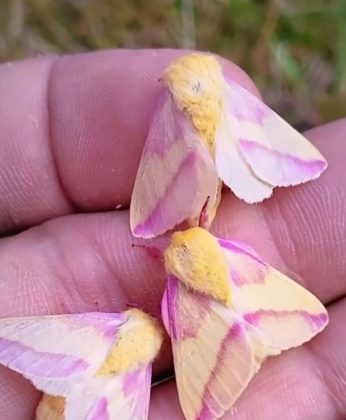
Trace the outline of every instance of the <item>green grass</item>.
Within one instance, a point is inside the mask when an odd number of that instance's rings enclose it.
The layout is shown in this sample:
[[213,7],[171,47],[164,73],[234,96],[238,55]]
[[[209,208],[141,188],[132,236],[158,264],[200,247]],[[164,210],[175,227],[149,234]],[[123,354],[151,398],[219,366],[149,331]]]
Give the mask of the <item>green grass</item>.
[[248,72],[260,88],[267,102],[292,123],[299,126],[315,125],[346,115],[346,0],[261,0],[184,0],[178,1],[158,0],[48,0],[0,0],[0,60],[4,61],[49,53],[68,53],[106,48],[135,47],[173,47],[194,46],[198,49],[216,52],[234,61]]

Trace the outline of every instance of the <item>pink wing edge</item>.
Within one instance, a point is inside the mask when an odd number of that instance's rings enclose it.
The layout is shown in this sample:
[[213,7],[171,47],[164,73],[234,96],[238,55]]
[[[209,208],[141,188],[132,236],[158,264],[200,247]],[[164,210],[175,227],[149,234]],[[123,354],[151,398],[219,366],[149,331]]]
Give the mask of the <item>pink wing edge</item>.
[[[259,356],[258,362],[265,359],[270,354],[277,354],[284,350],[300,345],[309,340],[324,329],[328,323],[328,314],[321,304],[321,313],[313,314],[303,310],[291,311],[267,311],[261,310],[239,314],[240,321],[230,325],[230,341],[227,346],[231,346],[236,338],[243,338],[245,344],[250,339],[257,337],[264,346],[263,354]],[[172,341],[173,347],[176,340],[180,340],[183,334],[187,334],[187,337],[192,337],[196,334],[207,312],[221,306],[223,311],[234,312],[226,309],[220,304],[203,295],[192,292],[187,292],[194,296],[192,302],[194,307],[190,310],[198,312],[198,316],[184,318],[184,326],[178,325],[175,319],[179,308],[179,287],[184,287],[176,277],[169,275],[166,289],[163,295],[161,306],[163,324]],[[233,290],[249,284],[265,283],[266,276],[271,275],[272,268],[261,260],[257,253],[249,246],[239,241],[233,241],[217,238],[225,253],[230,252],[245,258],[254,266],[250,268],[251,277],[244,276],[240,267],[230,267],[230,279]],[[292,342],[291,336],[287,344],[283,341],[277,341],[271,334],[270,324],[273,319],[277,322],[284,321],[282,325],[284,327],[288,318],[292,317],[305,324],[304,337],[299,336],[295,338],[296,342]],[[212,419],[216,412],[221,416],[226,412],[219,412],[220,408],[215,401],[210,400],[207,390],[209,385],[206,385],[205,394],[202,398],[203,403],[199,414],[195,419],[206,420]],[[248,382],[259,368],[260,364],[249,369]],[[210,384],[214,380],[217,370],[214,369],[210,379]],[[313,298],[317,300],[310,292],[306,291]],[[223,359],[220,354],[220,367]]]
[[[223,416],[231,407],[241,394],[246,387],[256,369],[247,334],[241,323],[234,319],[230,324],[228,332],[216,350],[217,354],[217,364],[211,368],[209,378],[204,388],[204,393],[200,396],[201,400],[201,404],[197,413],[192,418],[185,413],[188,420],[211,420]],[[192,338],[197,335],[204,318],[210,310],[214,310],[215,305],[220,307],[221,311],[227,318],[231,313],[220,304],[201,294],[187,291],[180,281],[171,274],[168,278],[167,287],[163,296],[161,306],[163,323],[172,341],[173,351],[173,355],[175,343],[186,338]],[[229,367],[228,361],[240,352],[241,354],[237,364],[243,364],[243,371],[240,373],[241,377],[239,384],[235,386],[234,392],[231,395],[233,399],[231,402],[229,392],[223,389],[223,383],[220,384],[219,378],[226,372]],[[179,298],[180,288],[184,289],[184,295],[186,292],[190,296],[189,303],[190,317],[183,318],[184,325],[178,325]],[[183,404],[184,400],[183,396],[179,392],[179,384],[177,384],[179,397],[184,412],[185,412]],[[234,380],[232,369],[230,375]],[[234,347],[237,347],[236,352]],[[176,369],[180,367],[175,366]]]

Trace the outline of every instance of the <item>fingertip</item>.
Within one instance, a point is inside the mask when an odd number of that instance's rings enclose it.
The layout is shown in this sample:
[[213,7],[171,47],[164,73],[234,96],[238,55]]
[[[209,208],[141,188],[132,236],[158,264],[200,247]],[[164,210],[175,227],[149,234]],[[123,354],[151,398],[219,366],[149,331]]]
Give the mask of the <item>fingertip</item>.
[[[155,50],[146,50],[111,50],[63,57],[55,67],[51,85],[52,111],[51,123],[53,144],[60,177],[69,198],[77,207],[86,210],[96,210],[112,209],[118,204],[128,206],[137,170],[153,111],[160,96],[162,86],[157,81],[169,63],[190,51],[169,49]],[[220,58],[226,74],[245,87],[256,93],[253,83],[240,68],[226,60]]]
[[346,130],[346,117],[333,121],[325,124],[321,126],[315,127],[308,130],[305,133],[306,136],[318,139],[319,138],[324,137],[324,135],[329,135],[333,132],[337,133],[339,135],[341,130],[341,132],[345,132]]

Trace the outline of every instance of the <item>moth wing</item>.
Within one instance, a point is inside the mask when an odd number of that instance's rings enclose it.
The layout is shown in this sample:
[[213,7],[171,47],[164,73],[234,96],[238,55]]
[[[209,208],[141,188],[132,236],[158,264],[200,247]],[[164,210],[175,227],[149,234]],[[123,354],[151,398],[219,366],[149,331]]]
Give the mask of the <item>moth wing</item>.
[[206,202],[212,208],[217,199],[218,177],[215,166],[209,152],[190,122],[176,107],[170,95],[166,93],[158,108],[151,125],[138,170],[132,195],[130,211],[130,224],[133,235],[137,237],[148,238],[162,234],[189,218],[198,218]]
[[189,292],[181,282],[171,276],[163,299],[162,310],[163,319],[171,339],[179,398],[184,414],[188,420],[203,418],[208,419],[218,418],[227,412],[245,388],[258,367],[253,355],[252,346],[246,331],[233,313],[222,305],[204,296]]
[[273,186],[292,186],[318,178],[327,166],[325,159],[312,144],[265,104],[245,89],[233,81],[227,81],[226,96],[228,118],[230,119],[233,135],[237,140],[237,146],[241,155],[256,176],[263,181]]
[[270,354],[276,354],[289,348],[298,346],[308,341],[314,336],[325,328],[328,322],[327,311],[319,300],[311,293],[303,287],[282,273],[262,261],[258,255],[249,247],[237,242],[219,240],[219,244],[223,247],[229,267],[234,309],[244,320],[244,326],[255,341],[262,345],[263,357]]
[[151,365],[147,365],[142,369],[137,370],[130,373],[100,376],[96,376],[89,380],[75,385],[68,394],[66,398],[66,410],[65,412],[66,420],[127,420],[146,420],[148,416],[150,392],[151,380]]
[[9,318],[0,319],[0,363],[28,378],[40,390],[52,395],[64,396],[71,385],[93,375],[105,359],[115,340],[117,332],[126,321],[126,317],[121,314],[95,313],[64,315],[37,317]]
[[244,159],[239,152],[237,144],[237,139],[235,135],[232,118],[225,112],[221,118],[215,141],[215,161],[218,174],[222,180],[234,193],[237,197],[249,203],[253,203],[260,202],[272,195],[273,187],[269,184],[258,178],[249,165]]

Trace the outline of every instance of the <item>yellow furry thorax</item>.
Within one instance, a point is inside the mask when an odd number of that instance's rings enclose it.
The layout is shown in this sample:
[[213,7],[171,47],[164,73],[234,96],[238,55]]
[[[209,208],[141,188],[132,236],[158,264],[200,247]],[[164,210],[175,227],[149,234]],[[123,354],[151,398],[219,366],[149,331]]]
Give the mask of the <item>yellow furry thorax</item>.
[[177,232],[172,235],[171,242],[164,255],[166,269],[168,273],[173,275],[183,282],[187,287],[204,294],[209,295],[225,304],[226,306],[231,307],[231,289],[227,262],[224,254],[216,239],[207,231],[201,228],[197,227],[180,232]]
[[216,134],[223,104],[224,90],[224,80],[222,74],[221,67],[216,58],[211,55],[194,53],[178,59],[167,68],[163,76],[163,81],[168,87],[179,110],[185,113],[199,133],[209,149],[211,153],[213,153]]
[[97,373],[99,375],[103,375],[128,372],[153,361],[157,355],[161,347],[163,336],[162,330],[157,321],[152,317],[137,309],[131,309],[126,312],[129,318],[126,323],[121,329],[114,345],[105,362],[102,364]]

